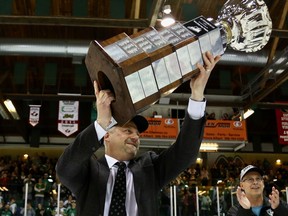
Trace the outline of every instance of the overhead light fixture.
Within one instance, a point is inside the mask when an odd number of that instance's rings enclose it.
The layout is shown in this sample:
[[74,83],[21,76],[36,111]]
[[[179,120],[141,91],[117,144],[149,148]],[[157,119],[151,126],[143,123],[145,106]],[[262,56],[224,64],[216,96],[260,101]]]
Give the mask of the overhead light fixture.
[[279,166],[280,165],[282,165],[282,163],[280,159],[277,159],[275,164]]
[[245,147],[246,145],[246,144],[244,141],[243,143],[236,147],[234,149],[235,152]]
[[0,104],[0,115],[1,115],[3,119],[7,120],[10,119],[9,115],[6,111],[1,102]]
[[220,184],[224,182],[222,180],[218,180],[217,183],[218,184]]
[[163,18],[161,22],[161,24],[163,27],[167,27],[175,23],[175,21],[174,17],[170,14],[164,14]]
[[162,12],[163,12],[162,15],[162,19],[161,24],[163,27],[167,27],[175,23],[175,19],[174,18],[171,14],[171,6],[167,4],[168,5],[164,5]]
[[16,109],[13,104],[11,100],[7,99],[4,101],[4,103],[5,105],[8,110],[14,119],[15,120],[19,120],[20,118],[16,110]]
[[254,113],[254,110],[253,109],[249,109],[245,111],[244,114],[240,116],[240,121],[241,121],[248,118],[250,116]]
[[218,149],[218,144],[216,143],[201,143],[200,150],[205,151],[217,151]]
[[203,160],[203,159],[199,157],[196,159],[196,163],[201,164],[202,164]]
[[198,190],[198,195],[201,196],[207,192],[203,190],[203,192],[201,189],[199,192]]
[[53,179],[51,175],[49,175],[48,178],[48,182],[53,183]]
[[170,14],[171,12],[171,7],[168,3],[167,5],[164,5],[163,9],[163,13],[166,14]]
[[5,190],[5,192],[9,191],[5,186],[4,187],[0,187],[0,191],[4,192]]

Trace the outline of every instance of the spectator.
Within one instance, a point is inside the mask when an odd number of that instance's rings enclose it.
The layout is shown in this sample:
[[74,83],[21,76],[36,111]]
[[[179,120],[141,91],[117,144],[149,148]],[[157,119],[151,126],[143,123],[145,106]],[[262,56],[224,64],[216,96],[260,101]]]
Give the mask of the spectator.
[[36,215],[37,216],[45,216],[45,210],[40,202],[39,204],[38,202],[37,207],[35,211]]
[[53,206],[53,202],[52,201],[48,201],[47,207],[46,205],[45,208],[45,216],[52,216],[53,215],[53,211],[55,207]]
[[9,203],[6,203],[2,209],[1,212],[1,216],[12,216],[13,215],[10,209],[10,207]]
[[42,178],[39,178],[37,183],[34,186],[34,194],[36,207],[39,203],[42,205],[44,204],[44,199],[45,189],[45,185],[42,180]]
[[257,167],[252,165],[249,165],[241,170],[240,177],[240,185],[237,189],[236,193],[237,199],[239,203],[231,207],[228,212],[228,216],[254,215],[259,216],[271,215],[276,216],[282,216],[287,215],[288,207],[285,203],[281,201],[279,195],[279,191],[272,186],[272,191],[268,198],[264,196],[264,190],[263,171]]
[[188,170],[189,176],[189,186],[196,186],[197,184],[197,172],[195,168],[193,167],[195,166],[191,166]]
[[22,181],[18,178],[17,171],[12,171],[11,176],[10,174],[10,179],[8,187],[9,187],[9,197],[14,197],[15,199],[19,198],[19,194],[21,193],[22,189]]
[[7,174],[7,170],[3,170],[1,173],[0,178],[0,185],[3,187],[7,187],[9,182],[9,179]]
[[192,189],[185,188],[183,194],[182,200],[183,206],[182,216],[194,216],[194,214],[196,211],[196,196],[195,191],[191,188]]
[[16,215],[17,209],[17,204],[15,198],[12,197],[10,200],[10,210],[12,213],[12,215]]
[[213,111],[212,113],[208,114],[207,119],[210,120],[216,120],[216,115]]
[[153,111],[152,116],[150,117],[154,118],[156,118],[154,117],[158,115],[157,111]]
[[32,200],[33,196],[33,194],[35,179],[31,177],[33,176],[30,173],[27,178],[24,179],[23,184],[24,182],[23,189],[23,199],[25,199],[25,196],[26,184],[28,184],[28,190],[27,195],[28,193],[28,198],[26,199],[31,200]]
[[[0,190],[0,204],[3,204],[4,200],[3,195],[2,197],[2,192]],[[3,207],[2,205],[1,207]]]
[[221,179],[220,175],[220,171],[217,167],[215,163],[214,163],[211,169],[210,168],[211,180],[211,185],[213,186],[217,185],[218,180]]
[[[31,201],[28,201],[27,204],[27,213],[26,211],[27,214],[25,215],[30,216],[36,216],[36,213],[33,207],[32,206]],[[21,214],[24,215],[25,213],[25,209],[24,207],[21,211]]]
[[205,166],[202,166],[200,173],[201,185],[204,186],[208,186],[209,177],[209,173]]
[[160,207],[159,212],[160,210],[160,216],[164,216],[169,215],[170,209],[170,202],[169,191],[169,187],[167,186],[163,188],[160,193],[160,205],[161,203]]
[[76,212],[76,202],[77,201],[73,200],[71,202],[71,207],[66,211],[66,215],[69,216],[76,216],[77,215]]
[[230,120],[230,118],[228,114],[229,113],[223,113],[221,117],[221,120]]
[[53,215],[58,216],[65,216],[66,212],[66,207],[65,209],[63,200],[60,200],[59,205],[59,213],[58,210],[58,206],[54,209],[53,214]]
[[74,199],[72,195],[70,194],[69,194],[67,199],[65,200],[64,201],[64,207],[68,209],[71,208],[72,204],[73,201],[74,203]]
[[211,199],[208,194],[205,193],[200,199],[201,207],[200,206],[201,212],[201,216],[209,216],[210,214],[210,210],[212,202]]
[[47,202],[50,198],[50,194],[52,189],[53,181],[52,176],[49,176],[48,173],[44,173],[43,180],[44,185],[45,183],[45,189],[44,198]]
[[188,215],[189,201],[189,192],[187,188],[184,188],[182,199],[182,207],[183,205],[182,214],[183,216],[187,216]]
[[[0,181],[0,186],[5,188],[7,189],[9,184],[9,180],[7,172],[9,171],[4,170],[1,172]],[[8,202],[9,198],[8,197],[8,193],[5,189],[2,194],[3,198],[5,202]]]

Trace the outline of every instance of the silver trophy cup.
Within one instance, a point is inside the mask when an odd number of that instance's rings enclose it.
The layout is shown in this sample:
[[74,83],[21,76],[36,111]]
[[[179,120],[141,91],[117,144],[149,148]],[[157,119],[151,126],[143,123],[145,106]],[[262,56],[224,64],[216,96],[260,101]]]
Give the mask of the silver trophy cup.
[[157,30],[151,27],[130,36],[123,33],[101,42],[95,41],[91,42],[85,61],[91,80],[97,80],[101,89],[110,89],[115,95],[116,100],[111,104],[113,116],[121,126],[138,114],[156,102],[162,97],[172,92],[176,88],[194,75],[199,72],[196,66],[197,62],[202,62],[202,54],[209,50],[214,56],[223,54],[228,47],[236,50],[248,52],[254,52],[262,49],[269,40],[272,28],[272,24],[267,7],[263,1],[257,0],[228,0],[224,5],[219,14],[217,20],[200,16],[194,19],[184,23],[179,22],[167,28]]

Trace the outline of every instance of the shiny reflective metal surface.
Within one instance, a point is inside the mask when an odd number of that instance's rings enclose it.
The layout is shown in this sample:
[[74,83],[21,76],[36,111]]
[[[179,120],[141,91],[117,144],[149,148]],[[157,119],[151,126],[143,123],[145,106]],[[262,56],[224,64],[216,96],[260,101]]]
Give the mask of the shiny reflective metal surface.
[[260,0],[228,0],[224,5],[221,10],[219,14],[217,19],[223,26],[226,31],[227,36],[228,40],[228,45],[232,48],[236,50],[248,52],[255,52],[263,48],[268,42],[270,38],[272,30],[272,23],[268,9],[264,1]]

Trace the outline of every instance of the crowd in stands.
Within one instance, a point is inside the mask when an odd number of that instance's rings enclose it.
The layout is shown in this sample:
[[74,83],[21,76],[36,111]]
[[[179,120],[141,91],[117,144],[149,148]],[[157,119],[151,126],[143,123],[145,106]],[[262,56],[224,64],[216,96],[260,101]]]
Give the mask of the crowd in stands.
[[235,119],[238,113],[228,114],[230,113],[225,112],[220,116],[218,116],[214,113],[216,112],[212,112],[210,113],[206,112],[206,118],[209,120],[233,120],[231,119],[235,120],[237,119]]
[[68,190],[62,185],[60,194],[61,200],[59,205],[60,207],[58,211],[57,206],[57,192],[59,183],[56,177],[55,168],[57,158],[52,159],[47,157],[44,153],[41,155],[37,155],[24,159],[20,156],[15,160],[13,160],[8,156],[0,158],[0,216],[20,215],[24,215],[24,201],[27,196],[27,216],[50,216],[55,215],[76,216],[76,200]]
[[[19,157],[16,159],[12,159],[8,156],[4,157],[0,157],[0,216],[23,215],[25,197],[28,197],[27,208],[27,216],[56,216],[76,216],[76,205],[77,201],[66,187],[61,185],[59,208],[57,210],[57,194],[59,182],[55,173],[55,166],[58,158],[50,159],[44,153],[40,155],[35,155],[26,159]],[[239,185],[239,177],[240,170],[247,164],[239,164],[233,162],[224,166],[220,164],[215,164],[210,168],[196,164],[185,171],[166,187],[159,196],[159,200],[161,208],[159,210],[162,216],[169,216],[170,208],[170,194],[169,190],[171,185],[177,185],[177,201],[178,215],[183,216],[195,215],[196,209],[196,186],[199,187],[201,215],[212,215],[217,210],[215,206],[216,192],[215,185],[220,187],[222,212],[224,212],[232,205],[231,200],[231,188],[235,187]],[[283,166],[276,167],[272,165],[266,160],[254,162],[252,163],[261,168],[265,173],[264,179],[265,183],[266,194],[270,193],[272,185],[276,186],[281,192],[288,184],[288,170]]]

